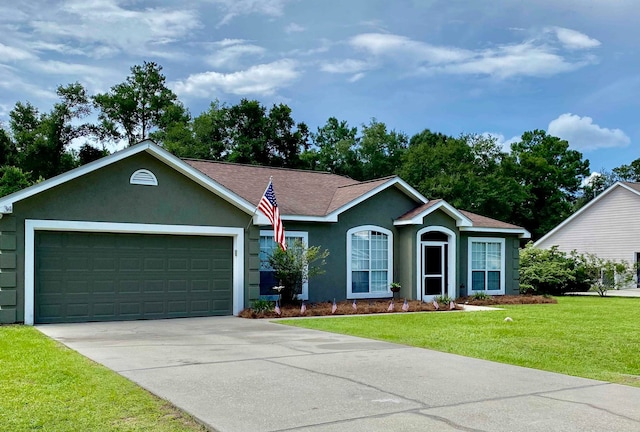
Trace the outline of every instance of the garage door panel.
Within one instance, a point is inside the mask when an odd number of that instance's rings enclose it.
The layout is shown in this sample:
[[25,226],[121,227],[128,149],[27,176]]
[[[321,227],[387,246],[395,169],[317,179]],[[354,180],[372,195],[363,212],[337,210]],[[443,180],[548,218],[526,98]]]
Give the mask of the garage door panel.
[[90,233],[39,232],[36,236],[36,322],[70,322],[220,315],[232,314],[233,244],[231,237]]

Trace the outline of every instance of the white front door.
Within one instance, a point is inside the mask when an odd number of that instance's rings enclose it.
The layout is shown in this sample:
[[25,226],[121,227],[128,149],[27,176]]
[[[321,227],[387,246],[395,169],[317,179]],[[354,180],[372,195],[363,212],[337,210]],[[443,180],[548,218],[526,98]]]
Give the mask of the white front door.
[[426,241],[422,243],[421,263],[422,269],[422,301],[431,301],[438,296],[443,296],[447,294],[447,242]]

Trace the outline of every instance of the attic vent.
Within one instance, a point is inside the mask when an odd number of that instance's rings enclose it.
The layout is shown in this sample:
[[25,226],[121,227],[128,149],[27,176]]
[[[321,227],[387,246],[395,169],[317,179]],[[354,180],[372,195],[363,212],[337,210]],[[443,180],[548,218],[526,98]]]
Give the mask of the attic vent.
[[158,182],[156,176],[150,171],[145,169],[141,169],[136,171],[131,175],[130,180],[130,184],[144,185],[157,186]]

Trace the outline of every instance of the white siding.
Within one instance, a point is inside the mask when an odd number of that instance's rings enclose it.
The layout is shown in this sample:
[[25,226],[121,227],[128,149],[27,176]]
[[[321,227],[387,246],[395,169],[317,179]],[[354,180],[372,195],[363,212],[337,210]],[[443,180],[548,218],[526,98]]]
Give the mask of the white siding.
[[576,250],[581,253],[592,253],[603,259],[623,260],[634,264],[636,252],[640,252],[640,196],[622,187],[617,187],[611,192],[543,241],[535,245],[541,248],[549,248],[554,245],[558,245],[559,249],[566,252]]

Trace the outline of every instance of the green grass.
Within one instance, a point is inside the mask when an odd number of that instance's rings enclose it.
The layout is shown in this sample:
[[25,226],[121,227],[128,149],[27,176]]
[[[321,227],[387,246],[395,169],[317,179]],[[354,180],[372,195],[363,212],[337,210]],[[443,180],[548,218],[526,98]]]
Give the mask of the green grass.
[[0,429],[8,431],[162,431],[205,431],[203,427],[165,401],[155,397],[128,380],[49,339],[34,328],[25,326],[0,326]]
[[[557,304],[500,306],[506,310],[485,312],[401,314],[321,319],[284,320],[284,324],[387,341],[516,365],[640,387],[640,298],[560,297]],[[512,317],[513,322],[504,322],[506,316]]]

